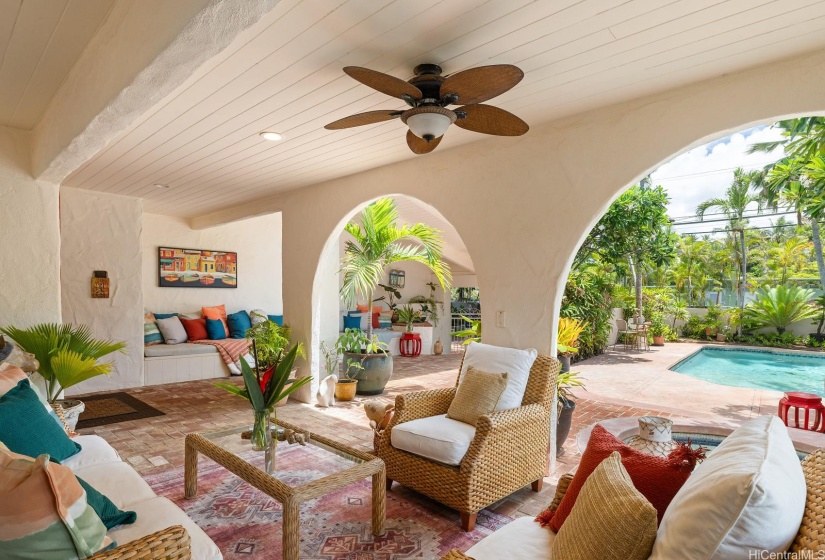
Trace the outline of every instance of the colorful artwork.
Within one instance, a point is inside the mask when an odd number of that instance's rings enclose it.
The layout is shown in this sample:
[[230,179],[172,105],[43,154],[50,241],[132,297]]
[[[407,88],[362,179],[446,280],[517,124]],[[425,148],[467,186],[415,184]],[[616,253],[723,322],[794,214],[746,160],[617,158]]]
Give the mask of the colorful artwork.
[[159,271],[159,287],[212,288],[237,288],[237,253],[231,252],[163,247],[159,247],[158,257]]

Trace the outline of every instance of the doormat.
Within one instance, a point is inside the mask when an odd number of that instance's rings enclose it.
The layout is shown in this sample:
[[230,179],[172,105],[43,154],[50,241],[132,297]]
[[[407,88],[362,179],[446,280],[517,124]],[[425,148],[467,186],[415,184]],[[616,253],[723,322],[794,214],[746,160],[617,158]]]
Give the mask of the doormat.
[[82,397],[85,407],[84,412],[80,414],[76,429],[90,428],[122,422],[165,415],[166,414],[125,392],[116,392],[99,395],[94,395]]

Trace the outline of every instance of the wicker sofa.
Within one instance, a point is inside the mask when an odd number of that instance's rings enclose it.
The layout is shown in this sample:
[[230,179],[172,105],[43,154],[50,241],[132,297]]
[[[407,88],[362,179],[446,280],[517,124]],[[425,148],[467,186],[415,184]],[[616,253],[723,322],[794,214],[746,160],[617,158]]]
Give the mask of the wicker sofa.
[[473,529],[478,511],[528,485],[532,485],[534,491],[539,491],[547,469],[551,406],[560,365],[558,361],[546,356],[538,356],[531,367],[521,407],[494,412],[479,419],[468,449],[457,467],[443,464],[395,447],[392,442],[393,429],[403,423],[446,414],[457,388],[430,390],[396,396],[395,413],[388,427],[375,438],[376,453],[386,464],[388,490],[394,481],[413,489],[460,512],[463,530],[468,531]]

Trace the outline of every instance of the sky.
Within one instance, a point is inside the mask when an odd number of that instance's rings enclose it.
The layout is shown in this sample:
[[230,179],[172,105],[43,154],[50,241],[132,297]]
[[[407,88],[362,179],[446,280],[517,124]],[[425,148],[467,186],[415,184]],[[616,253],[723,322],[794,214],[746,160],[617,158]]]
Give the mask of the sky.
[[[654,185],[661,185],[666,189],[671,200],[668,206],[668,214],[672,219],[695,215],[697,206],[702,202],[711,198],[724,197],[725,190],[733,180],[733,170],[737,167],[742,167],[747,171],[758,169],[783,157],[783,152],[780,148],[769,154],[763,153],[747,154],[750,144],[780,139],[780,133],[776,129],[761,126],[742,131],[693,149],[678,156],[658,168],[651,176]],[[680,226],[675,228],[678,233],[708,232],[716,228],[724,227],[724,222]],[[771,225],[779,216],[768,218],[763,217],[750,220],[752,226]],[[787,219],[796,219],[788,214]],[[709,214],[718,210],[709,210]],[[707,219],[712,217],[706,214]]]

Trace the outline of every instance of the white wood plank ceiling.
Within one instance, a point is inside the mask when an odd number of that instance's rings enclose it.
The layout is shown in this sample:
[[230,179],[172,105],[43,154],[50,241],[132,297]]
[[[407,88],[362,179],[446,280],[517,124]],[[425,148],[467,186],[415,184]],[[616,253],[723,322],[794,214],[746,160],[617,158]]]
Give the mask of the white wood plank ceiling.
[[55,93],[113,5],[112,0],[0,0],[0,125],[27,130],[31,130],[38,122]]
[[[64,181],[64,185],[144,198],[149,212],[191,217],[288,190],[416,156],[406,147],[404,125],[398,121],[340,131],[325,131],[325,123],[360,111],[404,108],[404,103],[371,90],[343,74],[343,65],[363,66],[408,79],[416,63],[437,62],[449,73],[484,64],[516,63],[527,75],[515,89],[489,102],[515,113],[532,125],[595,107],[660,91],[825,46],[825,2],[812,0],[437,0],[283,0],[259,24]],[[437,150],[486,137],[451,127]],[[267,129],[284,134],[284,141],[271,143],[257,135]]]

